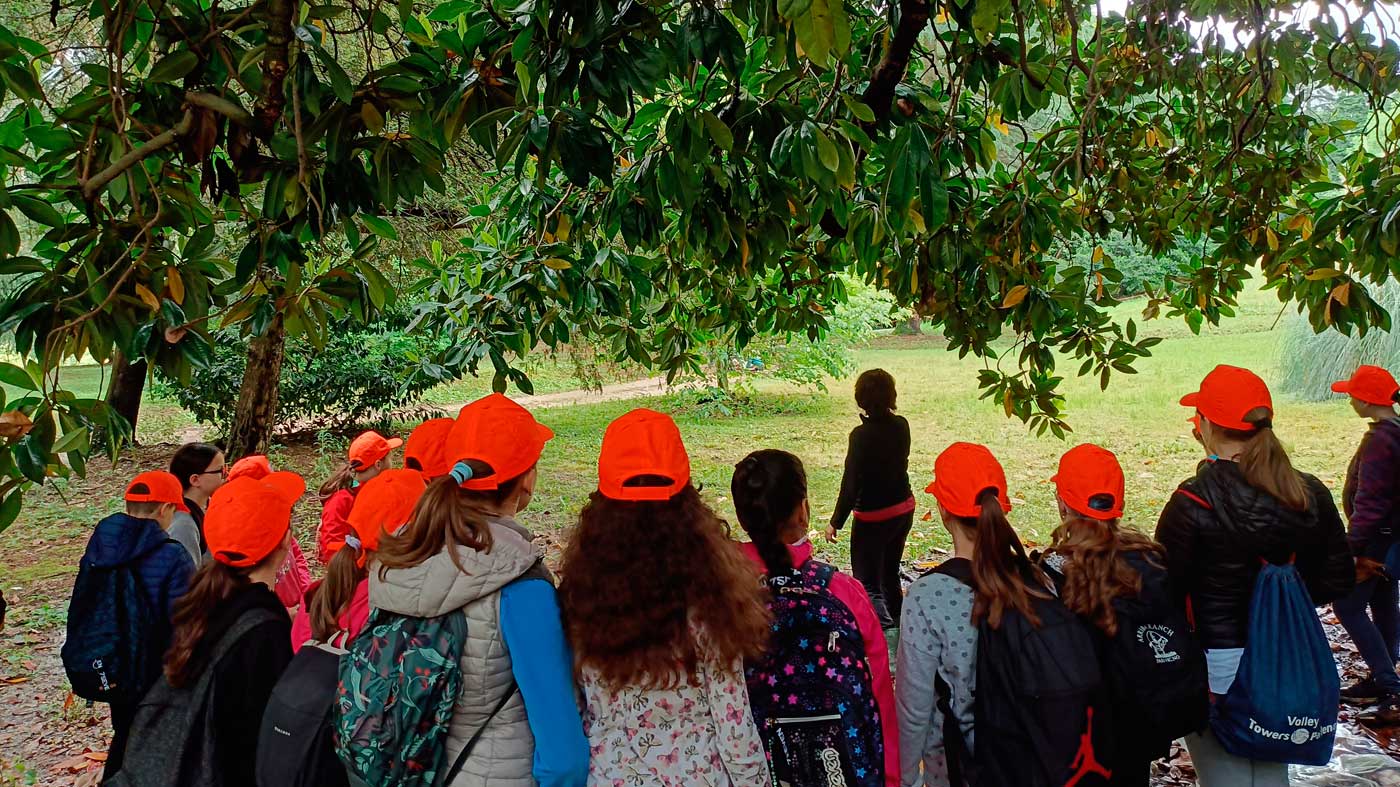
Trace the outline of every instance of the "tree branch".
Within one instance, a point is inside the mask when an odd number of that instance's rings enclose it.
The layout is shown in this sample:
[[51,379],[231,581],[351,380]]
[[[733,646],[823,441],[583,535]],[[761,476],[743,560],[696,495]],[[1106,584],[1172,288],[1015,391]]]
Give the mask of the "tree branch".
[[169,146],[190,131],[193,123],[193,113],[186,109],[182,118],[177,124],[130,151],[91,178],[81,183],[82,194],[85,200],[91,202],[108,183],[142,161],[147,157]]
[[900,20],[880,62],[872,73],[870,81],[862,99],[874,112],[877,123],[885,122],[890,116],[896,89],[905,76],[917,38],[929,21],[930,7],[929,0],[900,0]]

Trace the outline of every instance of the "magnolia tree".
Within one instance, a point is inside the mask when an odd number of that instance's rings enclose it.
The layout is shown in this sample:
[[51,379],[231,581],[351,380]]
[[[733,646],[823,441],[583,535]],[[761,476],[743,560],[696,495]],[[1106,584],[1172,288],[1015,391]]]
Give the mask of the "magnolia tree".
[[[620,356],[673,373],[700,366],[715,341],[742,346],[760,334],[822,335],[851,275],[877,286],[936,322],[957,351],[985,358],[983,394],[1037,430],[1064,434],[1060,365],[1108,381],[1151,350],[1135,321],[1115,322],[1106,311],[1118,272],[1105,246],[1076,263],[1073,249],[1119,234],[1154,252],[1184,251],[1185,262],[1148,288],[1145,317],[1178,316],[1194,327],[1228,316],[1246,279],[1256,275],[1320,327],[1358,333],[1390,323],[1368,288],[1400,272],[1395,106],[1399,49],[1385,5],[1145,1],[1114,11],[1082,0],[904,0],[884,6],[834,0],[559,0],[413,2],[262,0],[105,0],[79,5],[57,0],[22,30],[1,29],[0,270],[6,281],[0,319],[22,362],[0,366],[0,380],[28,392],[5,403],[0,430],[0,527],[15,519],[26,486],[82,466],[96,433],[114,448],[128,419],[63,390],[59,364],[80,356],[138,369],[145,360],[178,377],[205,360],[212,328],[233,326],[253,338],[230,447],[236,455],[267,441],[286,336],[323,342],[327,326],[409,297],[420,329],[453,339],[439,356],[418,360],[414,373],[441,380],[491,365],[499,387],[529,384],[510,359],[582,335],[605,338]],[[418,262],[421,278],[384,276],[378,250],[402,216],[431,217],[444,234]],[[1358,97],[1368,110],[1360,127],[1315,110],[1320,95]],[[461,165],[486,172],[494,186],[449,194],[450,174]]]

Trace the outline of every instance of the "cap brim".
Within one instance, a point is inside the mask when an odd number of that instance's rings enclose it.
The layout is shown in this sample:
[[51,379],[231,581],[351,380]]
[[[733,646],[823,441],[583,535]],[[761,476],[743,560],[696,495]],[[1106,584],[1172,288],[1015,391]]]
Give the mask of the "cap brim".
[[389,449],[394,450],[404,445],[404,439],[395,437],[397,438],[387,438],[386,443]]
[[306,483],[300,475],[290,471],[276,471],[262,478],[259,482],[276,488],[283,498],[294,503],[304,494],[306,489]]
[[1333,392],[1338,393],[1346,394],[1350,393],[1350,380],[1344,380],[1342,381],[1338,381],[1331,384],[1330,388]]
[[546,443],[554,438],[555,434],[553,430],[546,426],[537,422],[536,425],[539,438],[542,443]]
[[173,504],[177,511],[185,513],[190,513],[190,510],[188,506],[182,498],[180,501]]
[[1182,397],[1178,403],[1183,406],[1193,407],[1197,405],[1199,397],[1199,392],[1193,392]]
[[925,493],[930,494],[934,494],[937,484],[936,480],[929,483],[924,489]]

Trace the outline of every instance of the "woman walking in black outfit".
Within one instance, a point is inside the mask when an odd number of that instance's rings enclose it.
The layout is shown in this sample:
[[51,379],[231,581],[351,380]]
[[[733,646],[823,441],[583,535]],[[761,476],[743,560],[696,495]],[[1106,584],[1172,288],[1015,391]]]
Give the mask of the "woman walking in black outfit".
[[907,420],[896,414],[896,390],[894,378],[881,368],[864,372],[855,383],[855,399],[862,412],[862,423],[851,432],[840,494],[825,538],[833,543],[848,517],[855,519],[851,539],[852,574],[864,585],[884,628],[898,628],[903,599],[899,570],[906,540],[912,526],[915,504],[908,476],[910,432]]

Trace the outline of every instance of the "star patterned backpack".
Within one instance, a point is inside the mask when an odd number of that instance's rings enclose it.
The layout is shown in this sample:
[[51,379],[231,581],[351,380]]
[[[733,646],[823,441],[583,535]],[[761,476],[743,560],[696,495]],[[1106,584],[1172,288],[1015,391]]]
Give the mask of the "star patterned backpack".
[[828,588],[836,568],[810,559],[789,573],[767,579],[773,618],[769,648],[763,658],[746,666],[746,678],[753,713],[766,751],[773,783],[797,787],[878,787],[884,783],[884,759],[882,727],[863,641],[854,615]]

